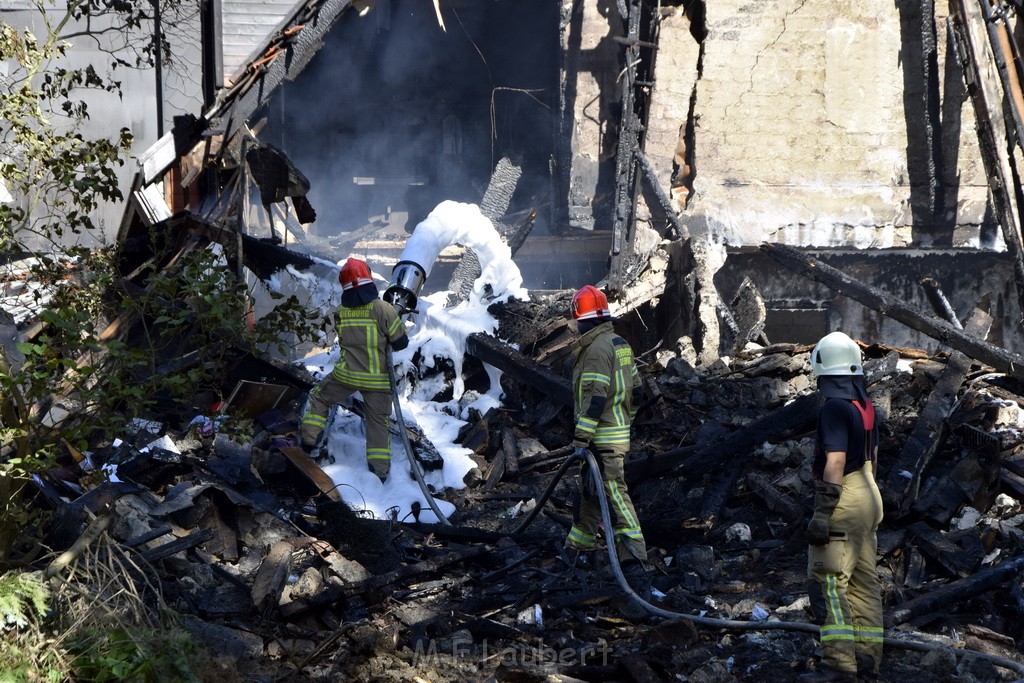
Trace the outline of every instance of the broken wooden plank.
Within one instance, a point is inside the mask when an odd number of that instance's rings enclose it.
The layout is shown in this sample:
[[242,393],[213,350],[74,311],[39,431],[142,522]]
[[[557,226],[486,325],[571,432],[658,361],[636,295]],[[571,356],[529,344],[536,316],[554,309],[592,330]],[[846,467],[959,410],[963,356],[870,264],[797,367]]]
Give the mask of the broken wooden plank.
[[566,446],[550,451],[518,459],[520,472],[524,473],[555,460],[561,460],[573,453],[573,446]]
[[286,446],[278,448],[298,470],[305,476],[323,493],[333,500],[340,502],[341,498],[337,490],[337,486],[329,476],[300,448],[292,446]]
[[920,518],[930,521],[936,527],[945,528],[963,504],[984,510],[995,495],[999,477],[998,463],[995,458],[980,450],[967,452],[952,468],[948,468],[909,509]]
[[467,338],[467,352],[483,362],[489,364],[516,379],[534,388],[563,405],[573,406],[573,396],[570,381],[559,376],[494,337],[481,333],[474,333]]
[[1000,479],[1001,483],[1013,492],[1018,499],[1024,499],[1024,477],[1023,477],[1004,466],[1000,471]]
[[[954,405],[961,386],[972,362],[965,354],[957,351],[952,353],[943,372],[934,386],[919,415],[912,432],[890,471],[882,488],[886,507],[906,512],[917,499],[923,473],[948,436],[945,420]],[[977,307],[968,320],[965,332],[980,339],[985,339],[992,324],[992,316]],[[911,477],[906,477],[903,472],[909,472]]]
[[158,538],[164,535],[171,533],[172,527],[166,524],[161,524],[155,528],[138,536],[124,542],[125,547],[135,548]]
[[985,593],[1010,580],[1015,579],[1024,568],[1024,556],[981,571],[965,578],[954,581],[934,591],[912,599],[893,608],[885,618],[885,628],[891,628],[917,617],[936,611],[946,609],[950,606]]
[[518,459],[518,449],[517,438],[511,428],[504,426],[502,428],[502,449],[505,455],[504,464],[505,474],[514,477],[520,472],[520,465]]
[[461,429],[455,442],[479,455],[487,451],[490,443],[490,429],[492,421],[496,420],[501,414],[498,408],[492,407],[478,420],[470,426],[465,426]]
[[632,486],[650,477],[670,471],[698,451],[701,447],[695,444],[652,455],[634,457],[626,460],[624,466],[627,485]]
[[478,546],[452,552],[446,555],[403,567],[384,574],[371,578],[345,589],[344,593],[349,596],[363,594],[380,589],[396,582],[422,574],[436,572],[443,568],[475,558],[479,556],[492,553],[492,549],[487,546]]
[[170,556],[182,551],[193,548],[212,539],[214,535],[213,531],[206,529],[202,529],[184,537],[156,547],[145,550],[140,553],[141,558],[150,563]]
[[1019,176],[1010,152],[1010,136],[1007,129],[1005,107],[1001,90],[1000,75],[995,74],[996,54],[986,37],[986,20],[980,3],[969,2],[965,0],[952,0],[949,5],[950,13],[947,24],[951,44],[955,46],[964,75],[964,80],[974,108],[980,152],[991,192],[993,210],[1000,223],[1004,239],[1013,262],[1019,304],[1024,310],[1024,248],[1021,237],[1021,214],[1016,190]]
[[293,548],[292,544],[285,540],[280,540],[273,544],[259,566],[250,591],[252,603],[259,611],[266,612],[276,606],[282,592],[291,567]]
[[940,532],[933,529],[923,522],[917,522],[907,528],[912,540],[922,552],[934,559],[952,575],[964,577],[970,575],[977,563],[971,560],[961,548]]
[[747,475],[746,481],[752,492],[764,501],[768,508],[779,513],[790,522],[794,522],[802,518],[804,514],[804,510],[802,506],[793,500],[791,496],[780,490],[774,484],[767,476],[760,472],[752,472]]
[[[637,66],[643,63],[638,45],[633,42],[625,48],[625,67],[620,75],[621,86],[621,119],[618,129],[618,143],[616,155],[615,193],[610,267],[608,277],[611,291],[622,291],[631,278],[630,267],[642,265],[634,262],[635,248],[636,160],[635,153],[639,148],[639,138],[642,125],[637,110],[637,89],[635,85]],[[639,0],[620,0],[618,6],[627,27],[627,39],[634,41],[639,39],[641,8]]]
[[968,334],[945,321],[922,314],[896,297],[877,288],[863,283],[818,259],[803,253],[792,247],[779,244],[762,244],[760,248],[789,269],[821,283],[869,308],[900,322],[1002,372],[1024,379],[1024,356],[1001,348]]
[[493,458],[485,480],[484,490],[491,490],[501,480],[505,473],[506,454],[503,448],[499,448],[496,452]]

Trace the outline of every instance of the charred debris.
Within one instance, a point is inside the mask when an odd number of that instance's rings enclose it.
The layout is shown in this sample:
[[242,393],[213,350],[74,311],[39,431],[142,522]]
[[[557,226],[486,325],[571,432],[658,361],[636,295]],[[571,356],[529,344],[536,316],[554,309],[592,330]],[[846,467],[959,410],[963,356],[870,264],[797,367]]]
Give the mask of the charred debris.
[[[458,508],[449,528],[407,519],[374,519],[340,501],[335,485],[315,462],[277,451],[275,441],[294,432],[312,376],[252,349],[238,349],[222,405],[207,415],[161,414],[135,422],[120,444],[96,443],[87,456],[71,448],[62,467],[37,477],[32,505],[52,509],[51,550],[77,552],[101,535],[153,569],[168,601],[214,653],[219,666],[245,680],[347,678],[363,680],[673,680],[679,671],[693,680],[756,680],[768,668],[795,674],[813,657],[813,639],[779,632],[733,634],[650,616],[626,599],[608,573],[569,570],[557,553],[571,520],[577,482],[566,477],[529,529],[513,534],[567,456],[572,428],[567,363],[574,334],[567,317],[568,292],[555,292],[491,307],[501,323],[496,335],[473,334],[467,342],[466,386],[486,389],[485,363],[502,370],[503,408],[473,415],[458,438],[477,461],[463,489],[438,492]],[[765,335],[765,304],[750,280],[706,314],[707,292],[700,294],[700,252],[683,239],[676,248],[689,254],[688,295],[672,298],[640,277],[619,292],[619,329],[635,343],[648,399],[639,412],[626,473],[655,565],[652,596],[668,610],[743,620],[811,620],[805,593],[804,522],[810,512],[810,462],[817,405],[808,359],[810,345],[771,342]],[[938,353],[872,344],[864,347],[870,392],[884,418],[879,477],[887,508],[878,543],[889,634],[911,631],[942,648],[925,654],[891,649],[882,676],[957,676],[957,680],[999,680],[1010,674],[990,659],[1020,661],[1019,643],[1024,631],[1024,444],[1024,357],[985,341],[993,320],[984,300],[961,322],[933,280],[922,283],[935,303],[934,313],[920,311],[816,258],[788,247],[766,245],[763,250],[798,277],[808,277],[943,342],[949,349]],[[214,242],[223,245],[230,268],[242,262],[255,272],[307,267],[310,258],[273,243],[230,232],[189,214],[156,224],[166,242],[154,270],[170,266],[181,251]],[[444,466],[425,433],[415,432],[415,454],[426,469]],[[250,419],[255,427],[244,439],[218,428],[218,415]],[[678,336],[648,340],[670,306]],[[145,289],[144,267],[127,262],[131,286]],[[509,235],[528,234],[528,216],[509,221]],[[98,475],[99,468],[116,463],[118,482]],[[449,364],[420,372],[452,373]]]
[[[626,599],[606,571],[571,571],[557,554],[570,522],[577,482],[566,477],[528,530],[513,534],[567,456],[572,428],[567,362],[574,334],[567,317],[569,292],[546,292],[491,308],[501,324],[495,336],[476,334],[467,340],[466,387],[487,388],[483,363],[502,370],[503,408],[473,415],[458,438],[477,461],[461,489],[437,493],[457,506],[449,528],[406,519],[374,519],[340,501],[335,485],[314,461],[285,456],[274,441],[295,432],[304,395],[315,383],[305,371],[253,348],[233,348],[230,378],[204,398],[223,399],[216,409],[199,416],[168,412],[135,422],[119,441],[91,444],[87,454],[70,447],[61,467],[35,477],[31,505],[53,511],[48,547],[68,562],[99,538],[117,545],[158,576],[164,595],[227,676],[238,680],[657,681],[783,680],[805,669],[815,653],[812,638],[777,631],[732,633],[649,616]],[[620,329],[636,350],[648,400],[638,412],[626,474],[655,566],[651,598],[669,610],[734,619],[809,621],[803,531],[811,506],[810,464],[817,407],[806,344],[772,342],[766,331],[766,302],[750,278],[728,293],[716,285],[716,246],[683,223],[640,147],[639,104],[627,100],[622,109],[608,286]],[[807,253],[778,244],[760,248],[796,282],[815,283],[942,343],[939,353],[864,342],[869,388],[883,419],[879,480],[887,510],[878,538],[888,634],[943,647],[925,653],[888,649],[883,679],[985,681],[1022,677],[992,662],[1021,662],[1024,604],[1024,355],[986,340],[1001,311],[984,299],[961,321],[934,280],[920,282],[935,310],[926,312]],[[318,41],[331,25],[298,16],[269,42],[263,60],[227,91],[202,119],[185,120],[144,159],[118,239],[124,295],[147,291],[147,280],[193,250],[219,244],[231,272],[267,279],[284,269],[314,270],[314,255],[337,261],[380,226],[297,244],[316,211],[305,198],[310,183],[279,150],[258,141],[260,123],[245,124],[274,87],[303,66],[281,58],[296,41]],[[976,63],[972,94],[991,157],[987,160],[1007,245],[1019,267],[1022,249],[1013,155],[1005,156],[1007,130]],[[505,214],[520,171],[503,160],[480,204],[515,251],[528,239],[536,212]],[[635,233],[637,201],[644,195],[665,215],[658,246],[644,246]],[[448,288],[457,298],[481,271],[470,252],[456,266]],[[411,434],[417,458],[426,469],[444,467],[426,433]],[[628,52],[640,52],[638,1],[626,2]],[[73,396],[57,396],[39,410],[76,420]],[[105,339],[129,339],[136,320],[113,318]],[[219,415],[252,420],[245,438],[220,428]],[[953,22],[970,55],[978,53],[960,11]],[[1024,301],[1024,268],[1016,267],[1015,297]],[[339,13],[348,3],[329,0],[309,6]],[[118,482],[100,475],[103,466],[115,464]],[[421,372],[451,373],[450,365],[439,363]],[[167,198],[175,186],[194,195]],[[183,354],[165,362],[200,362]]]

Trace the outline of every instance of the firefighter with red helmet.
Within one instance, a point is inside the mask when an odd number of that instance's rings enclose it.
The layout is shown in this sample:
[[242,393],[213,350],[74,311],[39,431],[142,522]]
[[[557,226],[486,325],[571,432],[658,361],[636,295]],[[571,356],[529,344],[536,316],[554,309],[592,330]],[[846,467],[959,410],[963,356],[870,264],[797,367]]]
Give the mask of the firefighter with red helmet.
[[[624,457],[629,448],[631,423],[642,396],[642,388],[630,345],[615,333],[606,295],[594,286],[586,285],[576,292],[572,301],[572,312],[580,337],[573,345],[573,377],[575,430],[572,444],[577,457],[584,457],[587,449],[595,453],[602,468],[602,484],[612,512],[614,541],[620,562],[626,566],[632,565],[642,570],[647,559],[646,544],[624,480]],[[582,471],[581,501],[578,514],[564,543],[569,562],[581,568],[589,567],[601,516],[596,484],[590,477],[590,469],[584,463]]]
[[380,299],[368,265],[362,260],[350,257],[341,268],[338,278],[342,287],[341,305],[337,312],[336,324],[341,357],[330,374],[311,392],[300,430],[303,449],[313,456],[325,428],[330,409],[358,391],[363,398],[366,429],[366,456],[369,469],[383,482],[390,472],[390,435],[388,421],[391,410],[391,386],[387,363],[386,345],[390,344],[393,350],[403,350],[409,343],[403,323],[392,305]]
[[811,470],[815,481],[814,512],[806,533],[809,546],[808,571],[811,606],[819,620],[822,657],[818,670],[801,675],[799,681],[815,683],[877,679],[883,650],[883,612],[877,569],[877,530],[883,515],[882,501],[875,479],[878,445],[878,432],[874,407],[866,391],[860,347],[843,332],[832,332],[821,339],[812,351],[811,364],[823,401],[818,417],[815,455]]

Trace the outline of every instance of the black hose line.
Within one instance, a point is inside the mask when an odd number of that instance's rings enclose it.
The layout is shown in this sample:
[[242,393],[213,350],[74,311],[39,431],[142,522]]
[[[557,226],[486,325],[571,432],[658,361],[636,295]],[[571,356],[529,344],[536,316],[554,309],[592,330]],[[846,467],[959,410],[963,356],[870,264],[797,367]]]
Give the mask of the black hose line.
[[[618,559],[610,511],[606,494],[602,485],[598,490],[598,495],[604,527],[606,532],[606,544],[610,565],[619,585],[631,600],[652,614],[672,619],[680,618],[689,620],[695,624],[717,629],[741,631],[758,631],[779,630],[800,632],[817,635],[821,632],[819,626],[804,622],[768,621],[744,621],[705,617],[666,610],[649,603],[638,595],[629,584],[623,573]],[[969,653],[993,664],[1013,671],[1024,678],[1024,664],[1005,658],[973,650],[951,648],[958,657],[962,657]],[[948,647],[941,644],[912,641],[886,637],[883,644],[911,650],[927,652]],[[601,473],[594,455],[589,450],[586,454],[588,464],[597,480],[601,482]]]
[[401,437],[412,471],[422,493],[426,499],[428,505],[440,523],[447,526],[453,526],[447,518],[440,510],[424,479],[423,473],[419,462],[416,458],[409,439],[401,407],[391,347],[386,345],[386,359],[392,390],[392,399]]
[[520,534],[528,528],[538,515],[552,494],[557,485],[569,468],[578,458],[570,456],[565,458],[562,464],[555,474],[548,486],[534,507],[527,516],[509,535],[514,537]]
[[[670,619],[686,619],[697,625],[720,630],[743,631],[787,631],[804,633],[816,636],[820,634],[820,626],[806,622],[782,621],[744,621],[700,616],[663,609],[644,600],[629,584],[622,570],[617,553],[610,510],[604,486],[598,486],[598,496],[603,523],[606,531],[606,548],[608,552],[609,562],[618,584],[628,598],[651,614]],[[960,659],[969,654],[998,666],[1012,671],[1022,677],[1012,683],[1024,683],[1024,664],[1005,658],[974,650],[954,648],[941,644],[884,637],[884,645],[920,652],[927,652],[948,648]],[[438,520],[446,526],[452,526],[451,522],[440,512],[424,480],[420,466],[414,455],[408,436],[400,406],[391,351],[388,347],[388,365],[393,389],[392,394],[396,414],[405,447],[414,474],[427,501]],[[522,533],[533,523],[552,494],[557,485],[577,459],[573,456],[566,457],[537,503],[527,516],[508,536],[514,537]],[[596,481],[604,481],[594,454],[587,450],[586,463],[591,469]]]

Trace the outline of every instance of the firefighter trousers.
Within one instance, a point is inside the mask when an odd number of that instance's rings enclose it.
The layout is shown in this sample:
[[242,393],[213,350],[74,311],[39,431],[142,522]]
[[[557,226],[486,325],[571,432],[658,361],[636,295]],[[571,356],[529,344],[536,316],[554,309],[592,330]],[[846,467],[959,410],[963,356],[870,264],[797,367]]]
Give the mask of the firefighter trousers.
[[[615,543],[619,559],[623,563],[633,560],[647,561],[647,548],[624,478],[624,456],[628,449],[628,444],[600,445],[594,448],[603,469],[602,476],[604,491],[607,496],[614,528]],[[581,500],[578,515],[565,541],[565,546],[572,549],[589,550],[595,546],[598,527],[601,521],[600,503],[598,497],[590,496],[583,485],[580,492]]]
[[841,671],[853,672],[857,670],[856,655],[872,656],[875,673],[880,669],[883,644],[883,619],[880,587],[876,566],[877,544],[877,529],[882,517],[882,502],[874,477],[872,463],[868,462],[861,469],[844,476],[840,500],[830,520],[831,541],[826,546],[810,546],[808,562],[809,590],[812,607],[822,625],[820,629],[822,664]]
[[313,446],[325,427],[330,410],[335,405],[343,402],[358,391],[362,397],[364,405],[364,417],[366,436],[366,457],[370,468],[381,479],[386,478],[389,472],[391,455],[389,426],[388,422],[391,410],[391,394],[387,392],[371,391],[352,387],[329,376],[311,391],[306,412],[303,418],[300,432],[303,445]]

